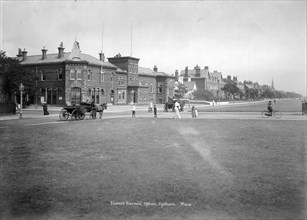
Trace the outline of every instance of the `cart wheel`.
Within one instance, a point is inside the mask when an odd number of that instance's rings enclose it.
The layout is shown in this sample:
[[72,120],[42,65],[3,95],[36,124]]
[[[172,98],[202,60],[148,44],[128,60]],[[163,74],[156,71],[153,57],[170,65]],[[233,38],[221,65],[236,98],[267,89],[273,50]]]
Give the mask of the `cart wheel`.
[[59,114],[60,121],[61,120],[65,121],[68,120],[69,114],[66,109],[62,109]]
[[85,118],[85,113],[81,112],[80,111],[79,119],[82,120]]
[[282,112],[276,110],[276,111],[273,112],[275,118],[281,118],[282,116]]
[[75,120],[79,118],[79,114],[78,109],[77,109],[73,110],[73,111],[71,115],[71,120]]

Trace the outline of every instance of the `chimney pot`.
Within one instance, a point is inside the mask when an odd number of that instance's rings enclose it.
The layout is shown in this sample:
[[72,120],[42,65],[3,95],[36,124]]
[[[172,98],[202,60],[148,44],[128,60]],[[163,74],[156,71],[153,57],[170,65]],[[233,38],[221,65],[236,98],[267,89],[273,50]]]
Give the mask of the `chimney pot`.
[[99,59],[104,62],[105,60],[105,56],[103,52],[102,54],[102,50],[99,54]]
[[63,42],[61,42],[60,46],[58,48],[58,58],[60,58],[64,57],[64,49],[66,48],[63,48]]
[[153,69],[154,69],[155,72],[158,72],[158,69],[156,65],[155,65]]
[[45,49],[45,45],[42,50],[42,60],[43,60],[47,58],[47,50]]
[[22,61],[26,61],[27,59],[27,52],[24,47],[24,50],[20,53],[22,53]]
[[21,48],[18,48],[18,52],[17,57],[22,57],[22,52]]

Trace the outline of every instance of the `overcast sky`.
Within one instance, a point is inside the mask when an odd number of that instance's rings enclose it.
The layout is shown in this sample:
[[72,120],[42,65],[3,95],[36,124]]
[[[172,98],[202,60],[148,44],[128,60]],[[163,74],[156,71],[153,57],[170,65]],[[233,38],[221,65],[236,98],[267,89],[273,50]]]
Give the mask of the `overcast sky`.
[[[198,65],[202,68],[208,65],[210,71],[216,70],[222,73],[224,78],[228,75],[237,76],[239,81],[249,80],[270,86],[273,78],[276,89],[296,92],[306,96],[306,1],[156,1],[52,1],[12,1],[0,0],[1,6],[1,25],[0,48],[5,51],[7,56],[16,56],[18,48],[25,48],[30,56],[40,54],[44,45],[49,53],[57,53],[57,47],[63,42],[66,52],[71,51],[75,37],[80,44],[81,52],[97,57],[102,48],[107,57],[112,57],[119,53],[123,56],[131,56],[140,58],[139,66],[152,68],[156,64],[159,70],[172,75],[176,69],[182,70],[187,66],[191,69]],[[131,25],[132,27],[132,48],[131,45]]]

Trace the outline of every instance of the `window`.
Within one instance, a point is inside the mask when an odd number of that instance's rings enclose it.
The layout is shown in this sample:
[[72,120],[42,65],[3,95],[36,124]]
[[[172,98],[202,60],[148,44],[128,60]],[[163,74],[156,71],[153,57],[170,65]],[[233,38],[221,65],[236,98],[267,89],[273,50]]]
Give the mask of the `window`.
[[153,84],[151,84],[150,87],[150,92],[153,93]]
[[89,70],[87,75],[87,79],[89,82],[92,78],[92,75],[91,70]]
[[62,94],[62,88],[58,88],[58,90],[57,91],[59,96],[63,95]]
[[60,82],[63,78],[62,69],[58,69],[58,80],[60,80]]
[[158,85],[158,92],[161,93],[163,92],[162,84],[160,82]]
[[103,82],[104,82],[104,72],[101,71],[100,76],[100,81]]
[[76,73],[74,69],[71,69],[70,72],[70,79],[73,79],[71,80],[76,79]]
[[41,70],[41,81],[45,81],[46,79],[45,70]]
[[122,96],[123,101],[125,98],[125,91],[123,91]]
[[81,69],[77,69],[76,72],[78,81],[79,80],[83,79],[82,78],[82,74]]
[[113,73],[111,73],[111,82],[113,82]]

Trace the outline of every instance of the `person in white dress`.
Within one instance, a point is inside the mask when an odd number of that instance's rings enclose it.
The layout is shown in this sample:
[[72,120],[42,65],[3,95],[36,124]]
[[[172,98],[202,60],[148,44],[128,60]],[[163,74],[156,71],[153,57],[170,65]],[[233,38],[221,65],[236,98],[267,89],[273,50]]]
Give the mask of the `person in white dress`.
[[175,118],[181,119],[180,112],[179,114],[180,105],[176,99],[175,101],[175,105],[174,103],[175,107],[174,105],[175,111],[175,117],[173,118],[177,119]]

